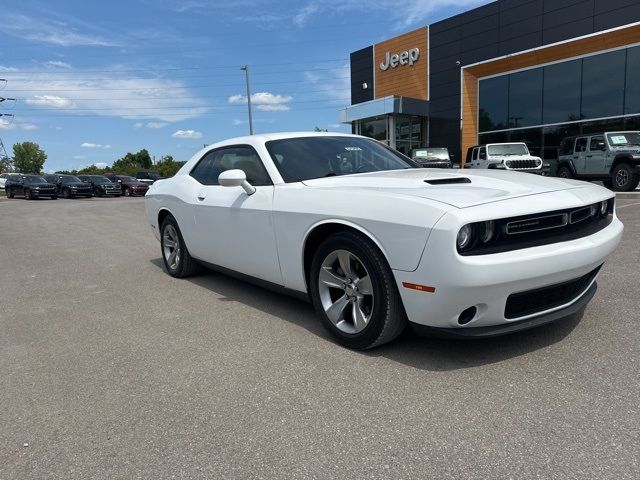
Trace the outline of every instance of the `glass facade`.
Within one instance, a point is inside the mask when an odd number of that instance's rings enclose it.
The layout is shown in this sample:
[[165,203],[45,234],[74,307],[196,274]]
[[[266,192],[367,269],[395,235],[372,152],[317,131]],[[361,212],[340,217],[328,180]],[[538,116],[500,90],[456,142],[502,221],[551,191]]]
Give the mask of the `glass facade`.
[[615,130],[640,130],[640,46],[636,46],[487,79],[479,81],[479,143],[524,141],[532,152],[548,160],[557,159],[557,150],[562,139],[569,136]]
[[411,116],[395,116],[395,149],[408,156],[411,156],[413,149],[419,148],[425,146],[424,137],[423,120],[421,117]]

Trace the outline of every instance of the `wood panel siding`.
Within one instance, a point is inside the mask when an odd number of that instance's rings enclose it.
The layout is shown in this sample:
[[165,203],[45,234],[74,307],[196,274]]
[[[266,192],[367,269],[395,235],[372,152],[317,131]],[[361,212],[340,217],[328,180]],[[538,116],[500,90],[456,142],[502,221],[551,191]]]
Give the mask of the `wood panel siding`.
[[[375,98],[380,98],[392,95],[428,100],[428,26],[374,45]],[[382,70],[379,65],[385,61],[387,51],[391,55],[398,54],[413,48],[419,48],[419,57],[413,65],[406,64]]]
[[516,70],[528,68],[548,63],[566,60],[611,49],[623,47],[640,42],[640,24],[627,27],[536,49],[531,51],[510,55],[476,65],[462,68],[462,136],[461,140],[462,154],[462,162],[465,158],[467,150],[470,146],[477,144],[478,138],[478,80],[484,77],[506,73]]

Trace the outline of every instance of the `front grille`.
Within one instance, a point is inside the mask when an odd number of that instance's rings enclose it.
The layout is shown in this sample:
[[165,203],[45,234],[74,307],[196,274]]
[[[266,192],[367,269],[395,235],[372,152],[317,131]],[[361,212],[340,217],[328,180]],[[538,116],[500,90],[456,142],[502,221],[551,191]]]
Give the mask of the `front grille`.
[[540,165],[538,161],[533,159],[522,159],[520,160],[507,160],[506,167],[509,169],[537,169]]
[[600,265],[592,271],[580,278],[553,285],[523,292],[513,294],[508,297],[505,308],[505,318],[512,319],[523,317],[541,312],[565,305],[571,302],[583,294],[587,289],[596,276],[602,265]]

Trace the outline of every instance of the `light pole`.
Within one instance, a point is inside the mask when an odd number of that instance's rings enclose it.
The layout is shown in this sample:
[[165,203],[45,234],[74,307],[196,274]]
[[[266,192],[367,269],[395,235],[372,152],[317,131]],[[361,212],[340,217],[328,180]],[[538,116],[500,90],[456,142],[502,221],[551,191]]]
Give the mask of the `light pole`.
[[253,136],[252,114],[251,99],[249,83],[249,70],[248,65],[245,65],[240,68],[245,72],[246,85],[247,99],[248,105],[249,127],[249,134]]

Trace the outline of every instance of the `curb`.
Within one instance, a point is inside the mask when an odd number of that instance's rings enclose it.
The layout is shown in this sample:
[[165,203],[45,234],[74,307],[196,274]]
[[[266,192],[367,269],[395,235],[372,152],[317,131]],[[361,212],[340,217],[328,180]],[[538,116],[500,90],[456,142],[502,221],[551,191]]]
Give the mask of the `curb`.
[[636,190],[637,191],[629,192],[616,192],[616,198],[621,199],[635,199],[640,200],[640,191]]

